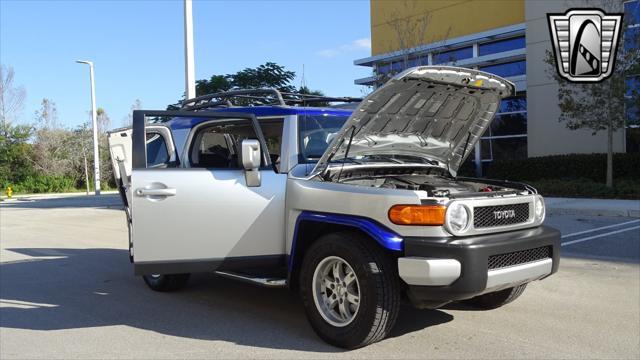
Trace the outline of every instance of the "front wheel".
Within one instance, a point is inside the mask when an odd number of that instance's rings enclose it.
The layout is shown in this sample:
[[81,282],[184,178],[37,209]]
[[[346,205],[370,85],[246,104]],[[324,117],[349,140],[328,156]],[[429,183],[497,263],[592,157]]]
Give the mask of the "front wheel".
[[400,287],[394,258],[381,250],[373,241],[356,233],[345,232],[325,235],[316,241],[307,251],[302,264],[300,280],[301,295],[310,324],[317,334],[328,343],[340,347],[350,349],[361,347],[378,341],[387,336],[396,321],[399,310],[400,296]]
[[170,274],[160,275],[162,274],[142,275],[145,282],[151,289],[156,291],[165,292],[174,291],[184,287],[188,281],[190,274],[189,273],[185,274]]
[[527,284],[523,284],[518,286],[498,291],[485,294],[466,300],[467,304],[483,309],[494,309],[500,307],[509,303],[515,300],[522,294],[525,289]]

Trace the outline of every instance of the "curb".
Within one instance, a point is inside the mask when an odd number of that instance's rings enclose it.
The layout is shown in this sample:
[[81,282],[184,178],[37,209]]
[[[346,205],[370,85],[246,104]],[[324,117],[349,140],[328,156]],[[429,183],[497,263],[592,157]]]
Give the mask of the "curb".
[[590,216],[596,216],[619,217],[623,217],[640,218],[640,210],[618,209],[585,209],[563,208],[547,208],[547,215],[567,215]]

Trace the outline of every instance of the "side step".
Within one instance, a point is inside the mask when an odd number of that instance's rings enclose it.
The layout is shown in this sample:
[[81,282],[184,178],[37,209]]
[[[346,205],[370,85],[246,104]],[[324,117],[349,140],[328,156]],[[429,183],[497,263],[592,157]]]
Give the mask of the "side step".
[[287,280],[283,278],[264,277],[247,275],[224,271],[215,271],[214,273],[221,276],[232,279],[254,284],[261,286],[273,288],[281,288],[287,286]]

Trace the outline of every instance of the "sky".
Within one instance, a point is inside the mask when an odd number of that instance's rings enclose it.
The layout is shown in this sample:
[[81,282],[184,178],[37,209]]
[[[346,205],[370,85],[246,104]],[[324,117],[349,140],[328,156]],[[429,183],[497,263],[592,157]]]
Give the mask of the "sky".
[[[57,106],[59,123],[69,129],[90,120],[89,66],[75,63],[78,59],[94,61],[97,105],[104,108],[111,119],[111,128],[122,126],[135,100],[140,99],[144,109],[163,109],[180,98],[184,91],[183,6],[182,0],[149,1],[104,0],[64,1],[0,0],[0,62],[15,69],[15,83],[25,88],[27,97],[18,121],[24,123],[32,122],[43,98],[53,100]],[[230,1],[194,0],[193,7],[195,63],[196,79],[208,78],[214,74],[226,74],[272,61],[298,74],[293,85],[300,86],[303,66],[307,86],[333,96],[362,96],[362,88],[353,83],[354,79],[369,76],[372,69],[353,65],[353,60],[370,56],[370,30],[369,1]]]

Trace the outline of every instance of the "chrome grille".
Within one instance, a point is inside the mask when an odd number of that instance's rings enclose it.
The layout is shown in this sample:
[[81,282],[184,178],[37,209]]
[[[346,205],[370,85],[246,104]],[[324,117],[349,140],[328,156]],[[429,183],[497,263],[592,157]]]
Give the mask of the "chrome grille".
[[550,245],[537,248],[490,256],[488,259],[488,270],[503,268],[527,263],[550,258],[552,253]]
[[491,206],[474,207],[474,228],[484,228],[504,226],[524,223],[528,221],[530,216],[529,211],[529,203],[519,203],[515,204],[511,204]]

